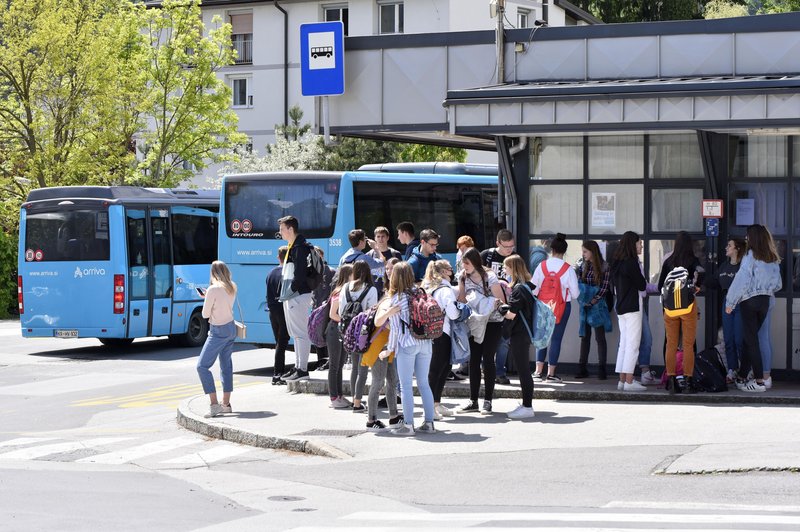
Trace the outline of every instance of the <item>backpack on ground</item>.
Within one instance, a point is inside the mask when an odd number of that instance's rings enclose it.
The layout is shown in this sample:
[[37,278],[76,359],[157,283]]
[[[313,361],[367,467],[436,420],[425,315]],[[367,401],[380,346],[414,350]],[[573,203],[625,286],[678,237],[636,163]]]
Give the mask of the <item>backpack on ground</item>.
[[374,321],[377,310],[377,305],[361,312],[351,319],[343,335],[343,346],[344,350],[350,353],[365,353],[369,348],[375,332],[375,325]]
[[672,269],[666,277],[661,293],[661,298],[664,311],[666,316],[673,317],[681,316],[690,313],[694,309],[695,293],[695,289],[693,280],[689,279],[688,270],[680,266]]
[[309,338],[313,345],[317,347],[324,347],[327,345],[326,338],[326,330],[330,320],[330,298],[328,298],[325,303],[321,305],[312,311],[309,317],[307,328]]
[[418,339],[435,339],[439,337],[443,334],[443,330],[445,315],[443,311],[434,298],[426,293],[424,289],[420,288],[415,288],[408,293],[409,301],[410,324],[405,324],[409,326],[412,336]]
[[557,272],[548,271],[546,262],[542,262],[541,267],[545,277],[540,288],[538,298],[550,307],[555,315],[556,323],[560,323],[564,313],[566,305],[562,290],[561,279],[570,266],[565,262]]
[[720,392],[727,391],[728,387],[726,381],[726,369],[720,354],[716,349],[712,348],[700,352],[695,356],[694,377],[695,386],[699,391],[708,392]]
[[[679,348],[676,352],[676,376],[683,376],[684,372],[683,367],[683,350]],[[669,376],[666,369],[662,373],[660,385],[665,388],[668,380],[669,380]]]
[[323,280],[326,267],[323,259],[316,247],[308,243],[309,251],[307,262],[307,266],[306,281],[309,289],[314,290],[320,285]]
[[524,315],[520,312],[519,315],[529,334],[533,346],[537,349],[543,349],[549,346],[556,323],[555,315],[550,307],[533,295],[532,291],[527,284],[523,284],[530,295],[534,303],[533,308],[532,324],[530,324],[524,319]]
[[350,323],[356,316],[364,311],[363,306],[363,302],[371,286],[363,285],[361,294],[357,299],[353,300],[349,288],[349,284],[345,286],[345,305],[339,312],[341,319],[339,323],[339,330],[343,337]]

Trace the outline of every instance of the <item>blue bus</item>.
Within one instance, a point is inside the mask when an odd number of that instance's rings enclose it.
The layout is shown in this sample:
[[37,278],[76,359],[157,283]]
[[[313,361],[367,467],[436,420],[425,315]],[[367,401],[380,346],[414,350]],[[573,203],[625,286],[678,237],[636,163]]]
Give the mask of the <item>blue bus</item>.
[[178,345],[201,346],[207,336],[208,324],[201,314],[202,300],[198,289],[208,287],[210,264],[217,256],[219,191],[78,186],[38,189],[31,191],[21,209],[18,266],[19,309],[23,337],[97,338],[107,346],[123,346],[140,337],[167,336]]
[[370,237],[375,226],[387,226],[392,236],[391,246],[401,250],[403,246],[395,241],[395,226],[402,221],[412,221],[419,230],[430,226],[440,234],[439,252],[453,262],[456,253],[455,242],[460,235],[472,235],[479,249],[493,245],[498,228],[498,179],[496,175],[462,175],[350,171],[346,172],[287,172],[229,175],[223,179],[220,217],[219,258],[228,264],[240,289],[239,298],[248,328],[248,343],[274,343],[266,306],[265,279],[270,270],[278,265],[277,250],[284,242],[276,234],[279,218],[290,214],[299,219],[301,233],[312,243],[324,251],[326,260],[334,267],[349,246],[347,233],[354,228],[363,228]]

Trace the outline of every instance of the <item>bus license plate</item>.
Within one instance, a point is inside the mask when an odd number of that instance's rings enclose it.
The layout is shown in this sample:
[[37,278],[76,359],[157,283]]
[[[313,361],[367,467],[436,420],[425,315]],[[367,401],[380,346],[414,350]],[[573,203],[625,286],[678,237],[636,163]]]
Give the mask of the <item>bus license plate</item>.
[[56,330],[55,333],[55,337],[60,338],[77,338],[78,336],[78,331],[76,330]]

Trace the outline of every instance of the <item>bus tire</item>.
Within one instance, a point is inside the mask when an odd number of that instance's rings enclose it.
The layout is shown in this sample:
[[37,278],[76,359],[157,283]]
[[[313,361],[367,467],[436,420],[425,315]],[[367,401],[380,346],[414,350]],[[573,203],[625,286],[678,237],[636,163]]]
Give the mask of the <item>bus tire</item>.
[[132,344],[133,340],[132,338],[97,338],[104,346],[109,347],[118,348],[122,347],[126,347]]
[[208,335],[209,326],[208,324],[208,320],[202,317],[201,311],[199,309],[194,311],[188,321],[186,333],[178,336],[181,345],[185,347],[198,347],[203,345]]

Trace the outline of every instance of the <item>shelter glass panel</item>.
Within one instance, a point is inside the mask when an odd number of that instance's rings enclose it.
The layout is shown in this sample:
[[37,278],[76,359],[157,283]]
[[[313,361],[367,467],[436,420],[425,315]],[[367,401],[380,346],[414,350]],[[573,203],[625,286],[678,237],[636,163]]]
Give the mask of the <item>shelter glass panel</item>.
[[[794,183],[794,196],[793,200],[794,210],[794,234],[800,236],[800,183]],[[800,152],[794,152],[799,155],[800,155]]]
[[644,163],[644,137],[640,135],[627,135],[625,136],[598,136],[589,138],[589,179],[643,179]]
[[681,188],[683,189],[655,189],[651,190],[652,208],[651,222],[653,231],[660,232],[675,232],[683,230],[690,232],[699,232],[703,230],[703,220],[701,214],[701,208],[703,196],[703,189]]
[[800,176],[800,136],[792,137],[793,147],[793,164],[792,175],[796,177]]
[[704,174],[697,134],[671,134],[669,135],[651,135],[649,141],[649,149],[648,176],[656,179],[679,178],[703,178]]
[[535,185],[530,187],[530,231],[535,234],[561,233],[583,233],[583,185]]
[[[564,261],[571,265],[575,265],[581,259],[582,253],[582,240],[567,239],[567,250],[564,256]],[[538,246],[544,247],[548,254],[553,253],[549,245],[553,238],[549,237],[548,238],[532,239],[529,242],[530,248],[532,249]]]
[[[650,255],[650,259],[648,277],[648,282],[654,283],[658,283],[659,278],[664,260],[672,253],[674,246],[674,240],[651,240],[648,247]],[[703,239],[693,239],[694,249],[694,254],[699,260],[702,266],[707,269],[706,264],[706,241]]]
[[731,186],[727,211],[731,232],[735,234],[742,234],[747,226],[756,223],[766,226],[774,234],[786,234],[788,229],[788,218],[787,185],[782,183],[733,183]]
[[644,189],[643,185],[590,185],[589,190],[589,234],[620,234],[630,230],[639,233],[643,233],[643,199]]
[[792,263],[793,270],[792,276],[793,286],[795,293],[800,292],[800,240],[795,240],[792,252]]
[[787,176],[788,168],[788,136],[754,136],[744,137],[730,136],[730,154],[731,176],[737,178],[745,177],[750,178],[771,178]]
[[531,165],[534,179],[583,179],[583,137],[539,137],[534,139],[531,148]]

